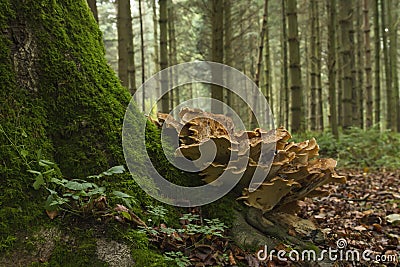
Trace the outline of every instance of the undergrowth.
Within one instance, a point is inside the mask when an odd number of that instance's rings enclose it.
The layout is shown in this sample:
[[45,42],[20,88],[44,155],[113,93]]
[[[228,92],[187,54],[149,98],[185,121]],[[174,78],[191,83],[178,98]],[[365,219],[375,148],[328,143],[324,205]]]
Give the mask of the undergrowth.
[[354,127],[345,131],[341,131],[337,141],[330,132],[311,132],[297,133],[292,140],[298,142],[315,137],[320,148],[319,153],[321,157],[330,157],[336,159],[340,168],[373,169],[388,169],[386,170],[400,169],[400,134],[388,130],[384,131],[375,128],[366,130]]

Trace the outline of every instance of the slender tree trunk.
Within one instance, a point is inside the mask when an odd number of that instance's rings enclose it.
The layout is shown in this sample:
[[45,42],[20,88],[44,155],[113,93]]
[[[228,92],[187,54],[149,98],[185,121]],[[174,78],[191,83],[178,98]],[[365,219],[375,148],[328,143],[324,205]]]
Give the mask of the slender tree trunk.
[[363,0],[363,20],[364,38],[365,60],[364,68],[365,74],[365,104],[366,108],[365,117],[365,126],[368,130],[372,125],[373,106],[372,91],[372,76],[371,53],[370,36],[369,13],[369,0]]
[[118,42],[118,74],[121,81],[122,85],[129,89],[132,95],[136,92],[135,66],[133,41],[132,22],[130,2],[129,0],[118,0],[117,5],[117,20]]
[[[341,52],[342,46],[341,42],[340,25],[338,20],[338,16],[339,14],[335,12],[336,26],[336,62],[335,67],[336,65],[336,80],[337,102],[338,124],[341,128],[343,125],[343,100],[342,102],[343,94],[342,82],[343,78],[343,70],[341,66]],[[336,11],[338,7],[338,4],[336,4]]]
[[[211,0],[212,14],[212,61],[222,63],[223,61],[223,5],[223,1],[219,0]],[[223,102],[223,91],[222,87],[214,84],[211,87],[211,97],[221,102]],[[213,113],[222,114],[223,112],[223,107],[222,103],[219,103],[212,105],[211,109]],[[220,83],[222,78],[221,76],[214,73],[212,78],[215,83]]]
[[323,104],[322,85],[322,81],[321,72],[322,68],[321,57],[322,52],[321,41],[321,37],[322,33],[320,25],[319,14],[320,14],[318,2],[317,0],[315,4],[317,6],[315,7],[316,13],[316,48],[317,52],[316,56],[317,70],[317,85],[318,105],[317,109],[318,121],[318,129],[321,131],[325,130],[324,129],[324,117]]
[[[257,66],[255,74],[255,78],[254,82],[258,87],[260,83],[260,76],[262,65],[263,56],[264,42],[265,35],[267,24],[268,1],[266,0],[264,3],[264,10],[263,14],[261,30],[259,38],[259,43],[257,61]],[[264,94],[266,96],[267,89],[266,91],[265,89]]]
[[[224,63],[229,66],[232,66],[233,62],[232,49],[232,20],[231,16],[232,10],[232,0],[224,0],[224,8],[225,6],[224,15]],[[229,107],[235,108],[235,105],[232,93],[230,90],[227,90],[227,96],[226,102]],[[231,77],[225,77],[228,81]]]
[[340,66],[343,72],[342,82],[343,94],[343,129],[348,129],[352,124],[352,87],[353,83],[352,74],[352,58],[350,34],[350,26],[352,19],[352,11],[351,1],[345,0],[339,0],[339,12],[340,20],[339,18],[340,27],[341,53],[341,57]]
[[[174,11],[173,6],[171,1],[168,7],[168,44],[169,50],[168,59],[171,67],[172,66],[177,64],[176,44],[175,31],[175,25],[174,27],[175,19]],[[176,105],[178,105],[180,101],[179,88],[174,88],[174,89],[170,91],[170,106],[172,110]],[[177,82],[176,79],[175,74],[172,69],[169,71],[170,79],[169,77],[170,86],[172,89]]]
[[336,0],[327,0],[327,11],[329,19],[328,26],[328,43],[327,41],[328,47],[328,70],[329,92],[329,102],[330,120],[330,124],[332,133],[337,140],[339,136],[338,131],[336,101],[336,70],[335,72],[336,64],[336,39],[335,35],[336,31]]
[[[272,89],[272,84],[271,65],[270,52],[269,25],[268,18],[269,14],[268,7],[269,1],[265,0],[265,8],[264,12],[266,15],[265,39],[265,85],[266,95],[270,96],[267,100],[272,113],[274,110],[274,95]],[[269,111],[266,111],[265,114],[268,114]]]
[[281,39],[282,47],[282,75],[283,83],[284,109],[284,113],[285,127],[289,129],[289,87],[288,66],[288,58],[287,37],[287,27],[286,8],[286,4],[287,0],[282,0],[282,34],[282,41]]
[[374,3],[374,40],[375,38],[374,55],[375,60],[374,69],[375,74],[374,77],[374,90],[375,94],[374,101],[375,103],[374,122],[379,128],[380,126],[380,117],[381,109],[380,105],[381,103],[380,80],[380,49],[381,45],[380,41],[379,18],[380,14],[379,9],[379,0],[375,0]]
[[[172,35],[172,5],[171,7],[172,2],[171,0],[168,4],[167,10],[168,22],[167,29],[168,27],[168,61],[170,65],[173,65],[172,59],[173,55],[172,46],[173,40]],[[174,101],[174,95],[176,91],[175,90],[171,90],[170,92],[169,90],[169,105],[171,110],[173,110],[175,106]],[[173,71],[174,70],[170,69],[168,75],[169,73],[169,85],[172,89],[174,85],[173,74],[174,76]]]
[[[144,37],[143,21],[142,10],[142,0],[139,0],[138,5],[139,3],[139,12],[140,26],[140,30],[141,50],[141,81],[143,85],[145,82],[145,56]],[[142,109],[145,110],[145,90],[142,90]]]
[[[167,24],[168,20],[167,13],[167,0],[159,0],[160,13],[159,25],[160,23],[160,71],[168,67],[168,59],[167,36]],[[168,84],[168,74],[164,73],[161,78],[161,95],[162,93],[161,102],[161,112],[165,113],[169,113],[169,96],[167,92]]]
[[362,33],[363,33],[362,28],[362,2],[357,0],[357,5],[356,7],[357,11],[356,15],[357,15],[356,23],[357,43],[356,41],[357,53],[356,63],[357,77],[357,106],[358,110],[357,111],[358,117],[357,122],[358,120],[358,127],[363,128],[364,126],[364,109],[365,89],[363,67],[365,67],[364,57],[365,55],[365,51],[363,46]]
[[159,55],[159,51],[158,32],[158,27],[157,10],[157,4],[156,0],[153,0],[152,2],[153,20],[153,27],[154,51],[154,57],[153,57],[155,68],[155,72],[158,72],[160,68]]
[[301,72],[300,61],[299,40],[298,34],[297,11],[297,0],[288,0],[287,17],[288,15],[288,31],[289,53],[290,62],[289,69],[290,78],[291,102],[291,132],[298,132],[304,129],[304,116],[302,107],[303,103],[303,95],[301,83]]
[[384,58],[385,81],[386,93],[386,129],[392,129],[392,116],[393,100],[392,102],[393,95],[391,77],[390,63],[388,50],[388,44],[386,28],[387,28],[386,17],[391,12],[387,12],[385,3],[391,3],[389,1],[380,1],[382,15],[381,18],[381,28],[383,45],[382,46]]
[[356,20],[357,14],[354,9],[354,0],[347,0],[349,5],[350,9],[348,13],[349,19],[348,25],[349,45],[350,58],[351,78],[351,114],[347,115],[351,117],[351,126],[359,126],[358,101],[358,82],[357,78],[356,57],[357,53],[355,43],[355,39],[356,37],[354,27],[354,23]]
[[397,31],[399,22],[398,13],[398,0],[394,0],[395,4],[394,6],[392,0],[388,0],[387,4],[388,4],[389,33],[390,45],[389,53],[390,57],[390,67],[392,96],[391,107],[388,114],[388,117],[392,117],[391,126],[392,131],[398,131],[399,123],[399,89],[398,74],[397,61],[398,57],[397,48],[397,43],[398,33]]
[[317,123],[316,118],[317,96],[317,70],[316,53],[317,55],[316,42],[316,0],[310,0],[310,6],[309,10],[310,14],[310,28],[311,32],[309,58],[309,68],[311,92],[310,97],[310,127],[312,131],[315,131],[317,127],[316,128]]
[[87,0],[88,5],[91,10],[94,17],[97,23],[99,22],[99,20],[97,6],[96,0]]

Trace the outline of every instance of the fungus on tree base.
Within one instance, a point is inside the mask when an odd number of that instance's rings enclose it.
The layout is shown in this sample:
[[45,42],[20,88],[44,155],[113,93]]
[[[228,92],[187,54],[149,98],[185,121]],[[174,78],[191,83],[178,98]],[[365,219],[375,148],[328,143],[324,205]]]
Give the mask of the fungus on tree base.
[[[288,141],[292,137],[288,131],[282,127],[268,131],[258,128],[253,131],[246,131],[234,132],[234,125],[232,119],[223,115],[204,112],[198,109],[183,108],[179,114],[181,121],[176,121],[173,117],[167,114],[158,114],[158,120],[157,124],[160,128],[164,123],[167,128],[175,129],[180,141],[179,147],[176,151],[176,156],[183,156],[191,160],[197,160],[201,155],[201,151],[210,151],[214,146],[215,150],[215,156],[202,162],[208,166],[199,173],[203,181],[211,184],[218,185],[218,177],[225,171],[233,177],[240,175],[243,182],[239,185],[249,183],[257,167],[265,176],[264,182],[252,193],[246,188],[242,188],[242,195],[236,199],[243,200],[246,205],[259,209],[264,212],[274,209],[295,210],[297,206],[297,201],[309,197],[326,196],[329,192],[319,187],[329,183],[346,183],[346,178],[337,174],[334,169],[336,165],[336,160],[329,158],[318,158],[319,147],[315,138],[298,143]],[[275,147],[275,154],[271,165],[266,158],[260,158],[262,148],[266,150],[262,152],[273,151]]]

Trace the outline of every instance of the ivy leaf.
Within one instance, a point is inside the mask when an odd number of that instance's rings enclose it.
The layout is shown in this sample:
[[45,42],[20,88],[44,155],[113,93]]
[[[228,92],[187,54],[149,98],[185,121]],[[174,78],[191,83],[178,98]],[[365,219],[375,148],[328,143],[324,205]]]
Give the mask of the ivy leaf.
[[115,166],[104,172],[100,174],[96,175],[89,176],[86,178],[93,178],[98,179],[104,176],[110,176],[114,174],[116,174],[123,173],[125,170],[124,166],[122,165],[118,166]]
[[89,188],[94,187],[94,184],[92,183],[85,182],[81,183],[74,180],[70,180],[72,181],[68,181],[64,186],[65,188],[76,191],[80,191],[85,190]]
[[34,183],[33,184],[34,189],[37,190],[43,185],[45,185],[45,184],[42,173],[39,173],[36,177],[36,179]]
[[131,198],[133,197],[129,195],[120,191],[113,191],[113,193],[116,197],[123,198]]
[[124,166],[122,165],[118,166],[115,166],[106,171],[101,174],[105,175],[110,176],[110,175],[123,173],[125,170]]

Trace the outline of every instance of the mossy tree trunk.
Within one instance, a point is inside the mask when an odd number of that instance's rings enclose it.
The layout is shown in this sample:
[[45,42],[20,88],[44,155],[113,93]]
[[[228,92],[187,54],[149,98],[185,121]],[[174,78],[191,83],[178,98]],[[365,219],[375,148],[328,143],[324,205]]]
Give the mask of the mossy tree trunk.
[[87,2],[90,8],[97,23],[99,22],[99,20],[96,0],[87,0]]
[[0,37],[0,77],[1,81],[0,130],[0,208],[0,237],[2,242],[14,231],[26,229],[26,225],[46,216],[42,204],[44,199],[40,191],[33,190],[34,177],[26,171],[34,168],[38,158],[56,161],[63,175],[68,178],[83,178],[91,174],[96,174],[111,166],[124,163],[121,145],[121,128],[126,106],[130,97],[129,92],[121,86],[117,78],[105,60],[101,33],[93,17],[85,0],[57,0],[53,1],[41,0],[34,1],[10,0],[0,2],[0,22],[2,30]]

